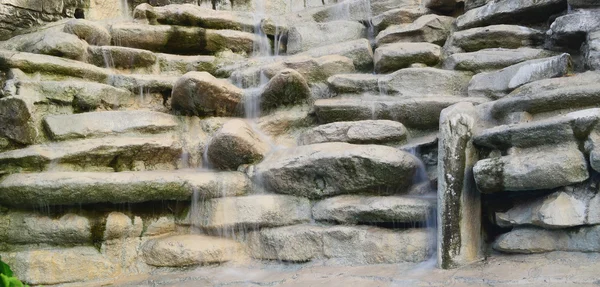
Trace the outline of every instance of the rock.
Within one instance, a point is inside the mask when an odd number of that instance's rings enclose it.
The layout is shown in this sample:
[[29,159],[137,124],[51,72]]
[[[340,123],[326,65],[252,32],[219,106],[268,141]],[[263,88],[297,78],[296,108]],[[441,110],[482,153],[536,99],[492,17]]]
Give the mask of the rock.
[[423,6],[410,6],[397,8],[390,10],[378,15],[373,17],[371,21],[373,25],[377,30],[377,31],[381,31],[392,25],[406,24],[410,24],[420,17],[427,14],[431,14],[431,11]]
[[[226,50],[230,50],[236,53],[245,53],[249,55],[253,53],[255,43],[262,41],[257,34],[233,30],[214,30],[206,29],[206,46],[203,48],[210,53],[217,53]],[[272,46],[267,39],[268,47]]]
[[482,26],[498,24],[514,24],[515,22],[532,23],[547,21],[549,15],[556,14],[566,9],[566,4],[564,0],[508,0],[506,1],[490,1],[485,5],[468,11],[456,19],[456,25],[459,30]]
[[44,125],[52,140],[63,140],[77,138],[86,138],[132,132],[155,133],[159,133],[174,130],[178,125],[178,121],[176,117],[166,114],[157,112],[141,111],[115,111],[97,112],[69,115],[57,115],[47,116],[44,120]]
[[572,7],[577,8],[591,8],[595,7],[600,6],[600,3],[596,0],[568,0],[568,4]]
[[11,97],[0,98],[0,122],[4,123],[0,127],[0,135],[18,143],[25,144],[33,144],[38,134],[33,118],[34,116],[34,103],[26,98],[19,96],[9,96]]
[[250,190],[250,183],[243,174],[236,172],[213,173],[209,172],[199,173],[194,171],[184,172],[168,172],[163,172],[62,172],[28,173],[13,174],[8,176],[0,184],[0,202],[7,205],[20,206],[39,206],[39,204],[54,205],[65,205],[110,202],[115,203],[128,203],[167,200],[189,200],[195,190],[204,198],[241,195]]
[[337,74],[352,73],[356,71],[352,60],[346,57],[335,55],[331,56],[325,56],[317,58],[313,58],[305,56],[296,56],[265,66],[261,70],[268,78],[272,78],[281,71],[285,69],[293,69],[300,73],[309,83],[320,82],[324,82],[331,76]]
[[588,33],[587,41],[585,51],[585,55],[586,67],[592,70],[600,70],[600,30]]
[[328,258],[342,260],[349,263],[366,264],[412,262],[418,262],[426,260],[431,252],[430,239],[427,230],[421,229],[412,229],[400,231],[369,227],[362,227],[340,226],[327,227],[308,225],[291,226],[267,229],[251,232],[249,236],[249,247],[251,255],[255,258],[262,259],[302,262],[314,259]]
[[0,50],[0,69],[8,67],[19,69],[27,73],[41,73],[50,74],[54,76],[67,76],[79,78],[84,78],[91,81],[106,82],[111,74],[108,70],[100,68],[90,64],[83,63],[78,61],[52,56],[35,54],[22,52],[16,53]]
[[266,189],[275,192],[315,198],[345,193],[353,193],[387,187],[397,190],[401,190],[409,186],[417,164],[414,157],[409,154],[390,147],[371,145],[355,145],[344,143],[322,143],[311,145],[301,146],[286,150],[277,150],[265,158],[263,162],[255,166],[254,178],[263,182]]
[[283,195],[264,194],[262,195],[255,195],[235,197],[226,197],[207,200],[199,203],[202,206],[197,210],[192,210],[188,215],[191,224],[198,223],[201,227],[210,231],[216,231],[220,230],[225,231],[235,229],[243,230],[296,224],[307,222],[311,219],[310,201],[305,198]]
[[188,72],[179,79],[174,85],[171,100],[172,109],[185,114],[200,115],[227,116],[240,114],[239,105],[243,98],[243,94],[242,90],[223,79],[218,79],[206,72]]
[[474,181],[471,175],[474,166],[479,158],[479,154],[473,143],[473,135],[480,129],[481,119],[472,103],[459,103],[441,111],[440,128],[438,148],[438,180],[437,211],[438,216],[437,245],[437,258],[439,266],[444,269],[457,268],[483,259],[483,247],[480,193],[476,190]]
[[585,41],[587,33],[595,30],[600,29],[600,16],[599,14],[600,10],[577,10],[576,12],[559,17],[551,24],[549,33],[552,34],[550,38],[558,44],[568,46],[579,50],[581,44]]
[[295,25],[289,28],[288,32],[287,53],[289,54],[293,54],[314,48],[330,44],[365,38],[367,33],[367,30],[365,26],[357,22],[351,21],[334,21],[330,22],[324,23],[305,22],[301,24]]
[[353,121],[373,119],[383,119],[392,120],[400,122],[409,128],[424,129],[435,129],[439,124],[439,116],[441,111],[445,108],[459,102],[470,102],[477,104],[487,101],[480,98],[446,97],[431,97],[399,100],[394,97],[389,97],[382,99],[341,98],[327,99],[318,99],[314,104],[316,114],[320,123],[328,123],[342,121]]
[[493,248],[501,252],[514,253],[523,253],[527,254],[556,251],[583,252],[598,252],[600,248],[599,240],[600,232],[600,226],[592,226],[588,227],[583,227],[572,230],[548,230],[535,227],[517,228],[498,237],[494,243]]
[[84,41],[80,40],[77,36],[59,31],[43,31],[24,35],[23,35],[12,38],[4,43],[0,44],[0,49],[13,50],[31,53],[48,55],[60,57],[77,60],[83,60],[87,52],[87,45]]
[[120,212],[112,212],[107,215],[106,221],[105,228],[103,236],[103,240],[110,240],[126,238],[135,237],[140,237],[143,229],[143,224],[141,218],[137,216],[132,219],[128,216]]
[[412,64],[419,63],[431,66],[435,66],[439,62],[441,54],[441,47],[434,44],[426,43],[394,43],[380,46],[375,50],[374,56],[375,72],[382,73],[392,72],[404,68],[411,66]]
[[549,189],[585,181],[589,176],[586,160],[574,144],[566,145],[525,149],[516,154],[495,158],[484,159],[475,164],[473,171],[477,186],[481,192],[490,193],[505,191],[519,191]]
[[549,51],[539,49],[527,48],[510,49],[500,48],[490,48],[468,53],[454,53],[444,60],[443,67],[445,69],[450,69],[468,71],[476,73],[487,72],[500,69],[526,61],[553,56],[553,53]]
[[173,216],[164,216],[149,220],[148,219],[144,220],[146,226],[142,236],[148,237],[153,236],[162,235],[172,233],[176,231],[176,227],[175,220]]
[[508,227],[518,225],[534,225],[549,229],[556,228],[563,228],[577,226],[586,224],[587,203],[566,192],[561,191],[531,201],[519,203],[507,211],[496,213],[496,222],[499,226]]
[[110,277],[114,276],[114,266],[93,247],[89,247],[79,246],[81,247],[46,249],[28,250],[24,251],[8,252],[1,254],[2,260],[8,263],[14,272],[23,281],[33,285],[49,285],[74,282],[79,282]]
[[175,4],[159,7],[153,7],[146,3],[136,6],[133,15],[134,19],[144,19],[148,20],[150,24],[155,25],[159,24],[168,25],[193,26],[199,26],[204,28],[217,29],[227,29],[252,32],[257,25],[256,21],[252,14],[247,12],[213,10],[201,7],[197,5],[187,4],[179,5]]
[[300,144],[305,145],[328,142],[345,142],[359,144],[376,144],[404,142],[407,137],[407,129],[400,123],[387,120],[366,120],[364,121],[336,122],[319,126],[306,131],[301,135],[298,141]]
[[207,72],[213,74],[216,72],[216,57],[212,56],[188,56],[165,54],[156,54],[159,66],[162,72],[174,72],[178,74],[184,74],[192,71]]
[[471,10],[485,5],[494,0],[465,0],[465,11]]
[[313,208],[313,217],[319,221],[331,221],[346,224],[369,223],[404,223],[427,222],[428,218],[431,217],[434,209],[434,202],[428,199],[397,196],[381,196],[377,197],[345,195],[330,198],[317,202]]
[[311,92],[308,83],[300,73],[292,69],[284,69],[271,78],[262,91],[260,98],[260,111],[269,111],[282,106],[289,106],[304,103],[311,97]]
[[117,74],[110,77],[109,84],[115,87],[128,90],[138,95],[152,93],[157,93],[168,94],[173,90],[175,83],[181,78],[178,76],[172,76],[156,74]]
[[207,147],[207,154],[209,162],[218,168],[225,169],[235,170],[241,165],[246,164],[250,164],[261,161],[271,148],[247,123],[242,120],[235,119],[227,122],[223,126],[212,138]]
[[454,11],[457,7],[458,3],[463,2],[465,1],[449,0],[425,0],[421,3],[426,7],[434,10],[441,11],[451,12]]
[[40,244],[62,245],[88,243],[92,241],[91,225],[88,218],[72,213],[68,213],[58,217],[53,217],[31,212],[10,212],[0,215],[0,227],[2,231],[0,235],[2,242],[13,244]]
[[360,93],[364,92],[373,91],[379,92],[378,79],[382,76],[373,74],[340,74],[329,77],[327,81],[330,89],[340,94],[347,93]]
[[468,30],[454,32],[450,37],[447,44],[449,51],[453,53],[466,52],[472,52],[490,48],[498,48],[515,49],[523,47],[530,47],[542,45],[544,42],[544,33],[538,30],[521,26],[511,25],[492,25],[484,27],[468,29]]
[[376,39],[377,46],[390,43],[399,42],[429,42],[439,45],[443,45],[450,33],[450,29],[453,22],[454,18],[446,16],[442,16],[432,14],[422,16],[415,20],[413,23],[405,25],[393,25],[380,32],[377,36]]
[[354,65],[357,70],[370,72],[373,66],[373,51],[368,39],[359,39],[346,42],[327,45],[315,48],[299,53],[299,56],[303,55],[317,58],[319,57],[335,55],[346,57],[352,60]]
[[486,72],[475,75],[470,81],[468,89],[468,93],[470,97],[487,97],[493,99],[501,98],[520,86],[535,81],[544,79],[564,76],[569,72],[571,64],[570,55],[566,53],[558,56],[547,58],[531,60],[516,64],[495,72]]
[[593,130],[589,135],[587,141],[586,139],[585,146],[586,152],[590,154],[589,161],[590,161],[590,165],[595,171],[600,170],[600,134],[595,130]]
[[113,46],[90,46],[88,49],[88,62],[100,67],[129,69],[153,66],[156,62],[157,58],[155,54],[146,50]]
[[96,22],[90,21],[83,19],[74,19],[67,22],[64,27],[63,32],[70,33],[75,35],[86,42],[91,45],[106,46],[110,45],[111,41],[111,35],[107,29],[102,25]]
[[448,96],[461,96],[466,95],[468,82],[471,80],[471,74],[466,72],[450,71],[426,67],[428,68],[410,68],[402,69],[388,75],[380,77],[378,83],[381,94],[390,94],[399,97],[407,98],[412,97],[416,98],[425,97]]
[[0,170],[9,171],[40,171],[60,165],[68,169],[81,169],[128,170],[139,168],[140,164],[146,169],[153,169],[159,167],[173,169],[180,158],[182,148],[179,141],[171,135],[159,135],[155,136],[135,137],[109,137],[42,144],[29,146],[25,148],[0,153]]
[[207,236],[203,235],[177,235],[149,240],[142,247],[142,256],[146,263],[153,266],[162,267],[180,267],[194,265],[200,265],[226,262],[234,259],[238,256],[242,249],[241,245],[233,240]]

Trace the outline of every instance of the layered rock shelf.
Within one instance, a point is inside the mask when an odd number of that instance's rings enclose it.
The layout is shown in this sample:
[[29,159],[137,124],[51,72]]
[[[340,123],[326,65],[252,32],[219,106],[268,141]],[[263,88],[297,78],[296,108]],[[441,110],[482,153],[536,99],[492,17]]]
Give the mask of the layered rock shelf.
[[46,1],[37,7],[18,0],[0,4],[0,122],[0,257],[11,265],[20,279],[31,285],[52,285],[145,274],[160,274],[214,264],[244,264],[254,261],[301,264],[310,261],[346,264],[419,263],[434,257],[439,268],[457,268],[485,259],[488,253],[599,252],[600,84],[600,5],[597,1],[535,0],[388,0],[304,1],[251,1],[247,3],[186,1]]

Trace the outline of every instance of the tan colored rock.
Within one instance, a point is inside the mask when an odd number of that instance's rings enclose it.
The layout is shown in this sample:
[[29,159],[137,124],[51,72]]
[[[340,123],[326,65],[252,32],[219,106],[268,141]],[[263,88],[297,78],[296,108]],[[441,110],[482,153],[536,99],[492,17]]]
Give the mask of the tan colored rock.
[[66,23],[63,32],[74,34],[91,45],[103,46],[107,46],[111,44],[111,36],[108,30],[102,25],[96,22],[83,19],[73,19]]
[[441,55],[441,47],[434,44],[426,43],[393,43],[379,46],[375,51],[374,58],[375,72],[382,73],[392,72],[400,69],[405,68],[417,63],[424,64],[428,66],[434,66],[439,62]]
[[392,25],[379,33],[376,38],[377,46],[397,42],[427,42],[442,45],[445,43],[446,39],[450,33],[450,28],[454,20],[454,18],[446,16],[441,16],[432,14],[422,16],[415,20],[413,23],[405,25]]
[[209,143],[207,149],[208,160],[218,168],[225,169],[235,170],[241,165],[246,164],[250,164],[261,161],[270,149],[269,144],[264,141],[245,121],[237,119],[233,119],[224,124],[222,128],[215,134]]
[[172,94],[171,103],[174,110],[185,114],[200,115],[227,116],[236,115],[240,115],[239,105],[243,98],[243,91],[225,80],[216,78],[210,74],[205,72],[189,72],[182,76],[174,85]]
[[16,142],[23,144],[33,144],[38,134],[34,121],[34,103],[26,98],[19,96],[11,96],[0,99],[0,120],[3,124],[0,127],[0,135]]
[[111,212],[106,219],[106,223],[103,238],[105,240],[111,240],[123,238],[140,237],[142,232],[143,227],[143,223],[141,217],[135,216],[133,219],[126,215],[120,212]]
[[407,137],[407,130],[401,123],[387,120],[367,120],[363,121],[336,122],[319,126],[306,131],[300,136],[298,142],[303,145],[328,142],[344,142],[362,144],[378,144],[403,142]]
[[547,15],[553,15],[565,9],[565,2],[560,0],[507,0],[505,1],[490,1],[486,4],[480,7],[468,11],[456,19],[456,25],[459,30],[475,27],[497,24],[507,23],[524,22],[534,23],[537,21],[543,21],[547,20]]
[[270,78],[274,77],[278,73],[286,68],[293,69],[300,73],[309,83],[316,82],[322,82],[331,76],[336,74],[353,73],[355,68],[352,60],[346,57],[335,55],[330,56],[324,56],[317,58],[313,58],[306,56],[295,56],[273,64],[268,65],[262,69],[266,76]]
[[43,244],[62,245],[88,243],[92,241],[91,224],[88,218],[72,213],[65,214],[57,218],[53,218],[42,214],[30,212],[8,212],[0,216],[0,241],[13,244]]
[[367,30],[365,26],[358,22],[350,21],[340,21],[342,20],[323,23],[305,22],[289,27],[288,33],[287,50],[287,54],[293,54],[321,46],[358,39],[366,37]]
[[379,92],[378,80],[382,75],[370,74],[340,74],[329,77],[327,80],[329,87],[334,91],[341,94],[346,93],[359,93],[371,91]]
[[88,49],[88,62],[100,67],[125,69],[148,68],[154,65],[157,60],[157,56],[152,52],[145,50],[132,48],[112,46],[90,46]]
[[379,92],[382,94],[389,94],[395,97],[410,98],[415,98],[434,97],[439,96],[443,97],[454,96],[466,96],[469,81],[471,80],[471,74],[467,72],[451,71],[428,67],[423,68],[409,68],[401,69],[393,73],[380,77],[378,81]]
[[269,80],[269,81],[263,89],[260,98],[260,107],[261,111],[269,111],[282,106],[289,106],[305,102],[311,97],[311,92],[307,81],[300,73],[292,69],[286,69],[281,71]]

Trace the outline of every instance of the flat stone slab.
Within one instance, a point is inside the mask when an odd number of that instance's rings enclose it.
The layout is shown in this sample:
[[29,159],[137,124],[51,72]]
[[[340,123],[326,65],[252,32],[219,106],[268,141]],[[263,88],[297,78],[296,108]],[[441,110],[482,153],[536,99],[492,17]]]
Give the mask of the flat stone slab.
[[371,264],[409,262],[420,262],[426,260],[432,252],[432,233],[425,229],[390,230],[381,228],[367,227],[336,226],[328,227],[310,225],[297,225],[285,227],[274,228],[251,232],[249,236],[248,244],[251,256],[257,259],[263,259],[301,262],[316,259],[336,259],[351,263],[364,263]]
[[211,232],[220,232],[225,235],[229,230],[239,229],[240,230],[255,229],[261,227],[272,227],[297,224],[307,222],[311,219],[310,210],[310,203],[308,199],[294,196],[284,195],[262,194],[264,195],[254,195],[235,197],[227,197],[210,199],[199,203],[200,206],[198,210],[191,210],[186,219],[186,224],[197,225]]
[[526,254],[556,251],[593,252],[600,252],[600,244],[596,239],[600,237],[600,226],[596,226],[582,227],[574,229],[564,230],[550,230],[537,227],[530,227],[516,228],[509,232],[499,236],[493,244],[493,248],[498,251],[509,253],[522,253]]
[[287,50],[286,50],[288,54],[294,54],[314,48],[326,45],[364,38],[367,36],[367,28],[359,22],[338,20],[324,23],[308,22],[304,22],[290,27],[288,31]]
[[51,216],[38,212],[16,211],[10,211],[0,215],[0,227],[4,231],[0,233],[0,241],[10,244],[46,244],[57,245],[80,244],[92,243],[92,225],[89,219],[83,216],[72,213],[65,214],[59,217]]
[[143,244],[141,248],[142,257],[147,264],[159,267],[181,267],[193,265],[202,265],[227,262],[241,256],[242,245],[234,240],[208,236],[204,235],[177,235],[152,239]]
[[577,10],[555,19],[553,23],[551,24],[549,33],[552,40],[557,44],[578,49],[583,41],[585,41],[587,33],[600,29],[600,9],[577,9]]
[[344,143],[321,143],[274,151],[254,168],[254,179],[263,183],[266,189],[275,192],[315,198],[345,193],[355,193],[363,191],[390,190],[402,190],[410,185],[417,166],[416,158],[407,153],[391,147],[374,145],[356,145]]
[[367,223],[409,223],[426,222],[433,216],[433,212],[435,208],[435,200],[423,198],[404,196],[365,196],[343,195],[330,198],[317,202],[313,208],[313,216],[316,221],[328,221],[346,224]]
[[191,71],[204,71],[213,74],[216,72],[216,57],[214,56],[201,55],[197,56],[177,55],[158,53],[156,54],[159,67],[162,72],[184,74]]
[[109,68],[114,68],[129,69],[149,67],[153,66],[156,63],[157,57],[153,52],[147,50],[114,46],[88,46],[88,56],[87,61],[90,63],[100,67]]
[[328,142],[344,142],[360,144],[370,144],[397,143],[405,141],[407,137],[407,129],[400,123],[387,120],[366,120],[364,121],[337,122],[319,126],[306,131],[300,136],[299,143],[304,145]]
[[17,206],[65,205],[96,203],[108,202],[113,203],[120,203],[168,200],[189,200],[195,191],[205,198],[241,195],[249,191],[250,187],[249,180],[240,172],[224,172],[220,173],[188,171],[175,171],[171,172],[159,171],[144,172],[54,172],[13,174],[6,177],[0,184],[0,203]]
[[371,91],[375,92],[379,92],[378,80],[382,75],[370,74],[340,74],[329,77],[327,80],[329,87],[334,91],[338,93],[359,93]]
[[317,58],[320,57],[332,55],[338,55],[346,57],[352,60],[356,69],[362,71],[368,71],[370,72],[373,66],[373,50],[368,39],[362,39],[354,40],[338,43],[331,44],[310,49],[306,51],[296,54],[299,55],[303,55]]
[[476,28],[455,32],[450,36],[448,46],[449,51],[454,53],[467,52],[475,52],[483,49],[496,48],[500,48],[515,49],[523,47],[535,47],[543,44],[545,37],[542,31],[522,26],[512,25],[493,25],[489,26]]
[[54,140],[64,140],[76,138],[86,138],[132,132],[145,133],[159,133],[169,131],[173,131],[178,125],[177,117],[168,114],[157,112],[156,111],[115,111],[95,112],[67,115],[55,115],[44,117],[44,124],[50,136]]
[[374,16],[371,21],[374,27],[379,31],[381,31],[392,25],[405,24],[409,24],[413,22],[420,17],[427,14],[431,13],[432,11],[425,7],[418,5],[413,6],[408,6],[392,9],[384,12],[384,13]]
[[393,43],[379,46],[375,51],[374,56],[374,60],[375,72],[380,73],[387,73],[411,66],[413,64],[423,64],[429,66],[434,66],[439,62],[441,55],[441,47],[437,45],[429,43]]
[[181,156],[181,143],[172,135],[165,134],[140,137],[109,137],[49,143],[29,146],[25,148],[0,153],[0,170],[13,171],[17,170],[32,171],[42,171],[54,165],[60,165],[71,166],[77,169],[96,168],[126,170],[134,168],[135,162],[142,163],[149,169],[154,166],[174,167]]
[[552,52],[540,49],[526,48],[511,49],[499,48],[493,48],[480,50],[475,52],[463,53],[455,53],[445,59],[443,66],[445,69],[449,69],[469,71],[477,73],[483,72],[487,72],[500,69],[529,60],[537,59],[552,56]]
[[179,78],[179,76],[148,74],[119,74],[110,77],[108,83],[115,87],[128,90],[138,95],[143,95],[150,92],[171,92],[175,83]]
[[393,25],[388,27],[377,35],[376,39],[377,46],[397,42],[427,42],[442,45],[445,43],[446,39],[450,33],[450,29],[453,22],[454,18],[446,16],[441,16],[433,14],[425,15],[420,17],[410,24],[402,25]]
[[378,82],[379,92],[383,95],[392,95],[396,97],[403,97],[405,98],[412,97],[416,98],[442,96],[466,96],[468,84],[473,75],[469,72],[444,70],[430,67],[422,68],[405,68],[379,78]]

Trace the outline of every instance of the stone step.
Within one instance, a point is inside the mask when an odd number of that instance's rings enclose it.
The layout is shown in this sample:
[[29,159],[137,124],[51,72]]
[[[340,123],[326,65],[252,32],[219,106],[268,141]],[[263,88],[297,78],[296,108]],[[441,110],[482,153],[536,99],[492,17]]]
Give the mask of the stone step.
[[91,243],[93,239],[92,234],[92,225],[87,217],[72,213],[68,213],[61,216],[49,216],[46,214],[36,212],[10,211],[0,214],[0,228],[5,231],[0,234],[0,239],[3,243],[12,244],[39,244],[62,245]]
[[466,96],[469,82],[473,74],[467,72],[443,70],[429,67],[423,68],[405,68],[379,78],[378,83],[379,90],[381,94],[393,95],[397,97],[412,97],[416,98],[436,96]]
[[433,219],[436,201],[432,198],[423,198],[404,196],[365,196],[343,195],[330,198],[317,202],[314,206],[312,211],[314,219],[318,221],[324,221],[335,222],[345,224],[370,223],[411,223],[426,222],[430,219]]
[[377,46],[398,42],[427,42],[439,45],[443,45],[448,37],[454,18],[447,16],[441,16],[433,14],[429,14],[420,17],[410,24],[400,25],[391,25],[377,35],[375,39]]
[[216,30],[194,27],[163,25],[149,25],[134,23],[119,23],[111,25],[111,32],[113,45],[133,48],[137,48],[160,52],[178,54],[212,54],[226,49],[230,49],[234,52],[244,52],[252,55],[254,43],[260,41],[259,37],[252,33],[233,30]]
[[57,115],[47,116],[44,120],[44,125],[50,137],[54,140],[65,140],[79,138],[86,138],[135,132],[142,133],[160,133],[175,130],[179,122],[177,117],[167,114],[158,112],[138,110],[139,111],[114,111],[96,112],[68,115]]
[[364,121],[342,122],[336,122],[315,127],[302,133],[298,140],[299,144],[304,145],[329,142],[344,142],[358,144],[376,144],[393,143],[398,144],[406,141],[408,130],[400,123],[387,120],[366,120]]
[[157,58],[155,54],[147,50],[114,46],[88,46],[88,62],[97,66],[105,68],[112,68],[129,69],[151,67],[156,63]]
[[52,172],[11,174],[4,178],[0,184],[0,202],[7,205],[20,206],[69,205],[107,202],[112,203],[129,203],[166,200],[190,200],[194,192],[198,192],[200,197],[209,198],[224,196],[234,196],[244,194],[250,190],[250,181],[240,172],[222,172],[172,171],[149,171],[147,172]]
[[442,50],[440,46],[429,43],[421,43],[417,42],[413,43],[403,43],[401,42],[382,45],[377,48],[374,53],[374,65],[376,73],[387,73],[396,71],[400,69],[409,67],[414,64],[423,64],[429,66],[435,66],[440,60]]
[[443,65],[444,69],[450,69],[468,71],[476,73],[487,72],[500,69],[526,61],[536,59],[548,57],[553,55],[553,52],[541,49],[525,48],[510,49],[500,48],[483,49],[478,51],[466,53],[456,53],[451,55],[445,59]]
[[294,54],[322,46],[359,39],[367,37],[367,28],[359,22],[339,20],[329,22],[319,23],[308,21],[302,22],[289,27],[286,50],[288,54]]
[[215,56],[208,56],[204,55],[194,56],[178,55],[158,53],[156,55],[157,57],[159,68],[161,72],[170,74],[173,73],[180,74],[184,74],[191,71],[203,71],[208,72],[212,74],[216,74],[217,65]]
[[473,168],[473,174],[479,190],[484,193],[490,193],[508,191],[545,190],[581,182],[588,179],[589,175],[587,162],[584,156],[579,150],[576,143],[567,143],[562,145],[545,146],[520,150],[516,153],[505,156],[485,159],[477,162]]
[[600,241],[596,240],[600,235],[600,226],[596,225],[564,230],[550,230],[537,227],[528,227],[516,228],[509,232],[499,236],[493,244],[493,248],[498,251],[509,253],[522,253],[527,254],[557,251],[580,252],[600,252]]
[[600,29],[600,7],[596,7],[596,9],[584,9],[576,10],[571,13],[556,18],[550,27],[551,39],[554,42],[559,45],[570,47],[575,49],[579,49],[581,45],[585,40],[585,36],[590,32]]
[[59,165],[64,168],[83,169],[126,170],[141,168],[147,169],[164,168],[175,168],[182,152],[181,144],[175,136],[162,134],[154,136],[134,137],[109,137],[93,139],[87,139],[34,145],[21,149],[0,153],[0,170],[9,171],[41,171]]
[[376,120],[392,120],[400,122],[409,128],[422,129],[433,129],[438,128],[440,112],[447,107],[460,102],[470,102],[476,104],[487,102],[489,100],[482,98],[469,98],[448,96],[446,97],[430,97],[407,99],[392,97],[347,98],[320,99],[315,101],[314,106],[319,122],[326,123],[345,121]]
[[483,146],[494,149],[506,150],[512,147],[521,147],[519,148],[531,147],[539,145],[556,144],[564,142],[575,142],[577,138],[585,137],[591,128],[597,124],[600,119],[600,109],[587,109],[566,114],[566,115],[530,122],[496,126],[482,131],[478,134],[474,136],[473,141],[476,145]]
[[377,31],[381,31],[392,25],[409,24],[413,22],[420,17],[424,15],[432,13],[432,11],[425,7],[420,5],[413,6],[408,6],[396,8],[390,10],[378,15],[374,16],[371,21],[373,25],[377,30]]
[[327,80],[330,89],[339,94],[348,93],[355,93],[372,92],[379,93],[378,79],[382,77],[382,75],[370,74],[340,74],[329,77]]
[[392,193],[403,190],[410,185],[418,164],[416,158],[407,153],[391,147],[374,145],[356,145],[344,143],[323,143],[296,147],[291,149],[277,150],[269,155],[260,163],[255,166],[253,178],[257,181],[262,183],[266,189],[274,192],[316,198],[346,193],[371,192]]
[[504,1],[492,1],[480,7],[468,11],[456,19],[456,25],[459,30],[475,27],[497,24],[512,24],[516,22],[525,22],[529,23],[544,22],[548,19],[548,15],[556,14],[566,9],[566,5],[565,1],[559,0],[506,0]]
[[160,267],[182,267],[196,265],[204,265],[209,264],[222,263],[243,257],[243,246],[235,241],[228,239],[203,235],[176,235],[152,239],[142,245],[141,250],[142,257],[148,265]]
[[291,226],[267,229],[251,232],[248,236],[248,247],[253,258],[260,259],[302,262],[318,259],[339,259],[349,263],[370,264],[411,262],[420,262],[428,259],[433,250],[434,233],[426,229],[391,230],[371,227],[333,226],[329,227],[312,225],[296,225]]
[[373,51],[369,39],[361,39],[331,44],[314,48],[308,50],[297,54],[299,56],[308,56],[316,58],[325,56],[338,55],[346,57],[352,60],[356,69],[360,71],[371,72],[373,65]]
[[284,195],[263,194],[235,197],[230,197],[216,198],[200,202],[197,210],[192,209],[182,224],[189,224],[203,228],[210,232],[222,232],[226,233],[231,230],[239,230],[253,229],[261,227],[272,227],[297,224],[307,222],[311,219],[310,202],[308,199],[294,196]]
[[175,83],[179,78],[178,76],[151,74],[116,74],[109,77],[108,82],[112,86],[128,90],[135,94],[140,95],[150,92],[160,92],[169,95],[172,90]]
[[448,52],[452,53],[473,52],[484,49],[495,48],[501,48],[514,49],[524,47],[535,47],[543,44],[545,37],[542,31],[526,27],[514,25],[492,25],[487,27],[475,28],[455,32],[449,37],[447,46]]

